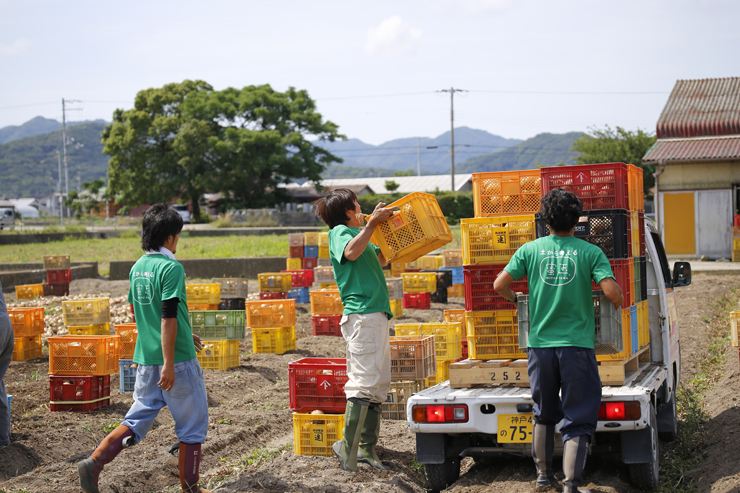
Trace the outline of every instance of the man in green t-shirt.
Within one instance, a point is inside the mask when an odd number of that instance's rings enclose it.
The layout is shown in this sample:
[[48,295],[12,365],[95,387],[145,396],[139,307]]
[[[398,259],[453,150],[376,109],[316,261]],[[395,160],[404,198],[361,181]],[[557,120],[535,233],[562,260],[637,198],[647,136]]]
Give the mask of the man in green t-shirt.
[[534,419],[532,451],[538,474],[536,488],[544,490],[558,485],[552,467],[555,426],[562,421],[561,433],[564,445],[563,467],[565,475],[563,493],[589,493],[579,488],[590,442],[595,432],[601,398],[601,386],[595,354],[595,326],[592,293],[592,279],[600,286],[606,298],[620,310],[623,303],[622,290],[616,283],[608,260],[600,248],[574,236],[575,228],[582,213],[582,203],[575,195],[557,188],[543,197],[541,214],[551,231],[550,235],[525,244],[519,248],[494,284],[494,290],[516,305],[517,295],[510,290],[511,282],[527,275],[529,290],[528,372],[532,394]]
[[138,334],[133,360],[138,366],[132,405],[121,424],[103,440],[90,457],[77,464],[82,490],[86,493],[99,493],[98,481],[105,464],[109,463],[125,448],[135,445],[147,434],[162,407],[168,406],[175,423],[175,431],[179,441],[179,474],[182,491],[188,493],[209,493],[198,486],[201,455],[201,445],[205,442],[208,425],[208,406],[203,372],[197,359],[195,349],[202,349],[200,337],[193,335],[189,321],[185,288],[185,275],[183,267],[174,257],[183,223],[181,216],[173,208],[160,203],[147,210],[143,217],[142,234],[142,248],[145,253],[131,268],[128,301],[133,304]]
[[381,470],[391,469],[380,462],[375,449],[379,438],[381,411],[381,405],[390,389],[390,362],[389,321],[392,317],[387,287],[382,268],[387,262],[379,248],[369,242],[377,226],[392,215],[393,210],[379,202],[365,228],[361,230],[364,216],[354,193],[348,189],[334,189],[317,202],[317,214],[330,227],[329,238],[330,258],[344,309],[340,323],[343,336],[346,342],[347,368],[348,379],[344,388],[347,399],[343,439],[334,444],[333,448],[343,470],[356,472],[358,460]]

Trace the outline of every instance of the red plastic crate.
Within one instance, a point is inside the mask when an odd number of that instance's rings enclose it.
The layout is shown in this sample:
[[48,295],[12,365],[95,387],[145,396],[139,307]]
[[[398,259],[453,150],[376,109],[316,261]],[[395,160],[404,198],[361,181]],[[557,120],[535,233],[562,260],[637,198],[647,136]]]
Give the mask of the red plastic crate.
[[110,375],[100,376],[60,376],[50,375],[50,412],[65,411],[70,411],[84,413],[89,413],[100,408],[110,405]]
[[47,270],[47,284],[67,284],[71,282],[71,269],[64,270]]
[[[506,264],[498,264],[496,265],[468,265],[463,267],[465,298],[465,311],[480,311],[511,310],[517,307],[494,290],[494,281],[503,270]],[[512,282],[510,286],[512,291],[528,294],[528,282],[526,277]]]
[[290,409],[297,412],[310,412],[316,410],[320,410],[326,413],[344,413],[346,406],[346,397],[344,393],[344,386],[347,381],[346,358],[304,358],[293,362],[289,363],[289,397]]
[[462,346],[462,355],[461,360],[468,359],[468,343],[467,341],[463,341],[461,342]]
[[[633,264],[634,260],[630,258],[628,259],[610,259],[609,262],[617,283],[622,290],[624,299],[623,308],[629,308],[631,304],[630,299],[632,284],[634,283],[633,276]],[[594,281],[592,281],[592,289],[595,290],[601,291],[600,286]]]
[[313,336],[342,336],[340,322],[342,315],[312,315]]
[[60,284],[43,284],[43,297],[54,296],[68,296],[70,284],[68,283],[64,283]]
[[621,209],[630,210],[629,198],[628,167],[623,163],[608,163],[604,164],[596,164],[542,168],[541,172],[543,196],[553,189],[561,188],[574,194],[580,198],[583,204],[583,210]]
[[403,309],[421,309],[426,310],[430,309],[431,305],[431,293],[404,293],[403,300]]
[[303,260],[303,269],[306,270],[311,269],[311,270],[318,266],[318,258],[312,257],[304,257]]
[[288,256],[291,258],[303,258],[304,256],[304,248],[301,244],[301,246],[291,246],[289,250],[290,255]]
[[312,269],[310,270],[282,270],[281,273],[290,273],[292,278],[292,288],[301,287],[311,287],[314,281],[314,273]]
[[260,300],[283,299],[287,299],[287,292],[260,292],[259,294],[259,298]]

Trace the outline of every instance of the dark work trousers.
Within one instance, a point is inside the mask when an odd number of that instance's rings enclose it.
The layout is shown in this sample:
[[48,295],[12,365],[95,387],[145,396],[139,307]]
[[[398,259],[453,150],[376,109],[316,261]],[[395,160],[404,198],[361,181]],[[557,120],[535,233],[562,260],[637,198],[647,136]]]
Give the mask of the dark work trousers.
[[8,445],[10,443],[9,438],[10,417],[5,388],[3,379],[12,358],[14,343],[14,335],[13,328],[10,321],[1,284],[0,285],[0,446]]
[[592,438],[595,432],[601,398],[601,384],[594,349],[575,347],[560,347],[556,348],[528,348],[528,373],[534,404],[533,411],[536,422],[545,425],[556,425],[563,419],[561,431],[564,442],[581,435],[587,435]]

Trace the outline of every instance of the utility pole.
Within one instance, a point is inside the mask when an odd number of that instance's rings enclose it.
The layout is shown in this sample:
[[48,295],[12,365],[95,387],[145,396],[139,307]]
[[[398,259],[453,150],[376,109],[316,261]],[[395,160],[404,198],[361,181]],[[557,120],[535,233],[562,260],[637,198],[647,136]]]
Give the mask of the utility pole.
[[59,152],[57,149],[58,165],[58,176],[57,191],[59,195],[59,204],[60,210],[59,208],[60,224],[62,225],[64,224],[63,219],[63,205],[61,189],[62,185],[62,168],[61,157]]
[[65,193],[68,198],[69,188],[68,184],[67,147],[66,120],[66,111],[80,111],[82,108],[78,108],[71,110],[66,108],[66,103],[70,103],[79,102],[78,100],[66,100],[62,97],[63,123],[63,158],[65,177]]
[[417,138],[417,175],[421,177],[421,169],[420,150],[420,138]]
[[454,177],[455,172],[454,137],[454,96],[455,92],[467,92],[467,90],[457,89],[453,87],[449,89],[443,89],[436,92],[449,92],[451,97],[451,142],[450,146],[451,150],[451,191],[454,192],[455,190]]

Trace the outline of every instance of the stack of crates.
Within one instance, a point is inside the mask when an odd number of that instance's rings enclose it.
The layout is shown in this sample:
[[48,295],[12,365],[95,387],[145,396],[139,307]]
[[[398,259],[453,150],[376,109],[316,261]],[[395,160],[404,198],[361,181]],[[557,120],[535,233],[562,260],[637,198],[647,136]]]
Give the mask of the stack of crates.
[[138,365],[133,362],[133,358],[138,332],[136,323],[123,323],[121,324],[116,324],[114,328],[115,334],[119,336],[119,393],[134,392],[136,377],[136,368]]
[[[482,360],[527,357],[519,347],[516,306],[498,294],[493,287],[493,283],[519,247],[536,239],[534,214],[540,210],[541,179],[539,170],[516,171],[473,174],[473,185],[475,218],[461,220],[463,270],[468,350],[469,357]],[[527,293],[529,288],[525,278],[511,284],[511,290]]]
[[303,268],[304,246],[304,233],[288,233],[289,251],[289,256],[286,267],[287,270],[297,270]]
[[290,350],[296,350],[295,328],[296,318],[295,305],[297,300],[291,299],[277,299],[275,300],[264,300],[250,301],[246,302],[247,326],[251,331],[252,339],[253,353],[267,353],[282,354]]
[[108,298],[80,299],[62,302],[64,322],[69,330],[69,335],[49,337],[50,411],[71,411],[88,413],[110,404],[110,375],[119,371],[120,343],[120,336],[109,334],[110,314],[110,303]]
[[193,334],[199,336],[202,341],[202,349],[196,354],[202,369],[224,370],[239,366],[239,341],[245,337],[245,310],[206,310],[189,312],[189,320]]
[[305,304],[310,302],[309,289],[314,281],[314,269],[301,269],[299,270],[285,270],[280,272],[286,273],[291,275],[291,288],[287,293],[287,299],[296,299],[296,303]]
[[258,274],[259,295],[260,300],[279,299],[287,299],[287,293],[292,289],[292,275],[289,273],[280,272],[282,273],[262,273]]
[[329,232],[320,232],[318,240],[318,259],[330,259],[329,242]]
[[319,265],[317,261],[319,254],[319,240],[320,232],[306,232],[304,235],[304,246],[303,265],[303,269],[312,269]]
[[[583,203],[583,215],[575,230],[575,236],[600,247],[608,258],[617,283],[621,287],[624,297],[621,313],[608,313],[610,303],[604,298],[599,286],[593,283],[595,316],[602,321],[597,323],[596,346],[597,361],[625,360],[649,343],[649,327],[647,301],[643,184],[643,170],[637,166],[621,163],[608,163],[587,165],[541,168],[543,195],[556,188],[562,188],[577,195]],[[550,235],[549,228],[542,219],[537,217],[537,237]]]
[[342,439],[346,401],[344,386],[348,379],[345,358],[303,358],[289,364],[289,405],[293,413],[294,437],[294,455],[308,455],[329,456],[334,455],[331,448],[334,442]]
[[462,351],[462,359],[468,359],[468,348],[467,329],[465,319],[465,309],[452,309],[450,310],[444,310],[443,314],[444,316],[444,321],[448,323],[453,322],[457,322],[461,323],[462,327],[461,339]]
[[441,269],[431,270],[422,269],[419,273],[433,273],[437,276],[436,286],[436,290],[430,294],[430,301],[434,303],[448,303],[448,290],[452,285],[452,272],[449,270],[445,270]]
[[443,264],[441,269],[451,271],[452,275],[452,286],[448,288],[448,298],[463,298],[465,294],[464,291],[464,285],[463,264],[462,249],[451,249],[443,251],[442,255],[443,259]]
[[310,292],[311,314],[313,331],[313,335],[317,336],[321,335],[342,337],[340,322],[344,308],[342,304],[340,294],[338,289],[327,288],[327,289],[314,290]]
[[403,298],[404,294],[403,289],[403,278],[392,278],[386,278],[386,282],[390,303],[390,308],[394,318],[399,318],[403,316]]
[[218,306],[221,300],[221,284],[214,282],[205,284],[186,284],[186,294],[188,309],[189,312],[200,311],[211,311],[218,310]]
[[403,291],[403,309],[421,309],[428,310],[431,306],[431,293],[437,291],[437,275],[433,272],[407,272],[402,273]]
[[43,296],[65,296],[69,295],[69,287],[71,280],[71,267],[70,256],[67,255],[63,256],[44,256],[44,265],[47,275],[47,283],[43,285]]
[[42,357],[42,335],[45,329],[44,314],[44,307],[22,307],[20,308],[8,308],[8,313],[14,332],[14,347],[12,355],[12,361],[24,361]]
[[220,301],[218,304],[218,310],[244,310],[246,300],[248,296],[248,280],[243,278],[213,278],[212,283],[220,285]]
[[424,336],[433,335],[435,339],[436,374],[426,379],[426,386],[429,387],[445,381],[449,379],[449,367],[451,363],[462,359],[462,340],[463,326],[461,322],[446,322],[444,323],[414,323],[396,324],[395,329],[396,336]]

